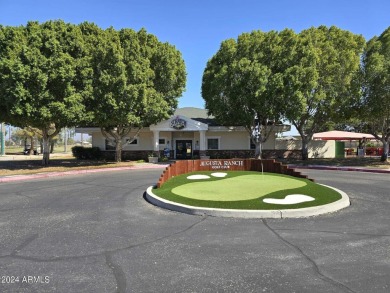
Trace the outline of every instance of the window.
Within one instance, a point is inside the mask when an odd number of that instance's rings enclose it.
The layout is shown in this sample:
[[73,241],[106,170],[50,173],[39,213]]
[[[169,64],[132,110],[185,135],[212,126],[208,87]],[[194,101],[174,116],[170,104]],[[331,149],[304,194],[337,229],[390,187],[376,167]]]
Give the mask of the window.
[[[105,150],[115,150],[115,144],[109,142],[109,140],[105,139]],[[126,144],[133,145],[138,145],[139,140],[138,138],[133,140],[131,143],[127,143],[131,140],[128,138],[126,138],[125,141]]]
[[132,142],[128,143],[131,139],[128,139],[127,137],[126,142],[127,144],[132,145],[138,145],[138,138],[134,139]]
[[212,150],[218,150],[219,148],[219,139],[217,138],[208,138],[207,141],[207,149]]
[[105,139],[105,150],[115,150],[115,145],[114,145],[111,143],[110,143],[108,139]]
[[252,150],[256,149],[256,145],[255,144],[251,138],[250,136],[249,141],[251,151]]
[[159,141],[160,146],[161,145],[165,145],[165,140],[166,142],[165,138],[160,138]]

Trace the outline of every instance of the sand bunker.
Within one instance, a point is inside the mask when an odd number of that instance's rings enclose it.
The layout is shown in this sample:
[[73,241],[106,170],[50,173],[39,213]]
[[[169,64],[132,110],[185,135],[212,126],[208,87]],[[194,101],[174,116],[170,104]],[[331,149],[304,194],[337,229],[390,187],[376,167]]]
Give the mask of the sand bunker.
[[220,178],[225,177],[227,176],[227,173],[219,172],[215,172],[217,173],[212,173],[210,174],[214,177],[222,177]]
[[207,175],[203,175],[199,174],[200,175],[191,175],[186,178],[192,180],[205,179],[210,179],[211,177]]
[[[206,179],[210,179],[211,177],[207,175],[204,175],[201,174],[197,175],[191,175],[187,177],[187,179],[192,180]],[[222,178],[227,176],[227,173],[219,172],[214,173],[210,174],[214,177],[218,177]]]
[[273,204],[287,205],[290,204],[296,204],[315,200],[314,198],[306,195],[300,194],[291,194],[293,195],[288,195],[283,199],[279,199],[269,198],[263,199],[263,202]]

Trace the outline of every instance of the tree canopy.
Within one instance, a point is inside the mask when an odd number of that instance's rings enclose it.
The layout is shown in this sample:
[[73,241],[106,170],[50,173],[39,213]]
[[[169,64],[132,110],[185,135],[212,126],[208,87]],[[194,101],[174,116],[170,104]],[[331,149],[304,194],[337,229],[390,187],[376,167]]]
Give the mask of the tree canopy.
[[367,44],[363,57],[362,70],[364,78],[363,87],[363,93],[360,110],[361,119],[367,123],[369,131],[378,139],[383,143],[384,151],[381,160],[386,161],[388,156],[390,140],[390,26],[378,37],[372,38]]
[[[328,123],[336,121],[344,117],[345,112],[349,111],[349,100],[359,95],[359,70],[360,58],[365,42],[363,37],[335,27],[320,26],[302,31],[298,34],[290,30],[286,29],[280,32],[271,31],[267,33],[257,31],[240,35],[237,40],[227,40],[223,42],[219,50],[208,62],[203,76],[202,95],[206,102],[206,107],[221,123],[235,123],[253,129],[253,121],[254,113],[262,122],[262,131],[268,129],[269,121],[278,121],[283,118],[288,119],[296,127],[302,138],[302,158],[307,159],[307,143],[311,140],[312,135]],[[260,140],[266,139],[266,132]]]
[[85,113],[84,98],[91,93],[85,83],[89,76],[84,67],[83,61],[86,57],[84,53],[82,33],[79,28],[75,25],[65,23],[61,21],[50,21],[40,24],[36,22],[28,22],[26,26],[14,27],[0,27],[0,104],[2,108],[3,120],[16,126],[23,127],[28,126],[41,129],[44,143],[43,148],[43,164],[47,165],[49,161],[49,148],[50,140],[65,126],[75,125],[84,118]]
[[302,138],[302,159],[308,159],[307,143],[311,140],[314,133],[323,130],[323,125],[343,120],[348,114],[350,102],[360,95],[359,72],[360,57],[363,51],[365,42],[363,37],[333,26],[329,28],[322,26],[302,31],[298,36],[299,40],[291,51],[294,56],[293,61],[284,74],[283,99],[286,103],[286,117],[297,129]]
[[[281,119],[284,111],[284,103],[277,97],[283,79],[281,73],[289,57],[284,44],[294,41],[294,33],[287,29],[279,33],[274,31],[267,32],[257,31],[240,35],[237,40],[230,39],[222,42],[220,49],[208,62],[203,75],[202,86],[202,95],[206,103],[206,107],[210,114],[214,115],[219,122],[225,125],[240,125],[246,127],[256,145],[256,156],[261,158],[261,145],[267,140],[273,125]],[[258,138],[253,130],[258,127]]]
[[148,34],[144,28],[137,32],[130,29],[124,29],[117,31],[112,28],[102,30],[89,23],[83,23],[81,27],[90,52],[93,73],[92,78],[93,95],[87,103],[89,112],[92,117],[92,124],[100,127],[107,140],[116,146],[116,161],[120,161],[123,139],[129,135],[130,131],[135,130],[135,134],[129,141],[136,138],[137,133],[141,128],[158,122],[169,117],[177,107],[178,100],[185,88],[186,74],[184,62],[179,51],[173,46],[167,43],[161,43],[154,35]]
[[177,107],[177,100],[184,90],[186,79],[185,65],[180,53],[175,47],[167,43],[159,42],[157,38],[142,29],[138,32],[128,29],[117,30],[110,28],[104,30],[93,24],[85,22],[79,25],[69,24],[59,20],[42,23],[28,22],[26,26],[12,27],[0,26],[0,100],[1,120],[23,128],[28,126],[40,129],[43,136],[43,165],[49,164],[49,149],[50,141],[64,127],[91,125],[101,127],[103,134],[116,145],[118,162],[121,157],[122,140],[129,134],[132,128],[139,129],[168,117]]

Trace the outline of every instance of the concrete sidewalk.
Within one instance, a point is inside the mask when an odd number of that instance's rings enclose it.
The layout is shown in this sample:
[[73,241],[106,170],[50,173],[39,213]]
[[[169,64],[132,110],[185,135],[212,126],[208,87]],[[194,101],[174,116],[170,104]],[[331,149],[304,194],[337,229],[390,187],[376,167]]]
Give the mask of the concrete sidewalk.
[[379,168],[363,167],[343,166],[334,166],[314,165],[301,166],[299,165],[287,165],[291,168],[298,169],[306,169],[327,170],[348,171],[364,172],[375,173],[386,173],[390,174],[390,168],[385,168],[383,169]]

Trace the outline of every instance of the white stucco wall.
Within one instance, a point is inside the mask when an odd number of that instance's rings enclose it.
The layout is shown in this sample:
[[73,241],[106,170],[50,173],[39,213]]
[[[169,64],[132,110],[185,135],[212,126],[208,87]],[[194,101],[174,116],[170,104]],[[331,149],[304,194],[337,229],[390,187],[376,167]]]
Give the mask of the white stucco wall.
[[[217,126],[211,127],[209,131],[207,131],[206,136],[211,137],[220,137],[220,149],[225,150],[249,150],[251,142],[250,135],[247,130],[243,127],[228,127]],[[275,149],[275,137],[276,137],[275,133],[271,133],[267,140],[267,142],[263,144],[263,150],[271,150]]]
[[[207,132],[205,137],[218,137],[220,141],[220,149],[225,150],[250,150],[250,137],[247,131],[233,131],[231,132]],[[270,149],[274,149],[275,143],[275,136],[271,135],[265,144],[262,145],[264,150]]]
[[[125,144],[122,150],[145,150],[149,151],[153,150],[153,132],[149,131],[148,129],[144,129],[139,133],[138,138],[138,144]],[[105,137],[99,132],[92,132],[92,145],[98,147],[102,150],[105,150]],[[159,135],[160,139],[164,138],[166,143],[169,142],[172,143],[172,137],[171,132],[160,132]],[[129,139],[133,137],[137,132],[131,132],[128,136]],[[162,151],[166,146],[166,144],[164,144],[159,146]],[[124,138],[123,142],[127,141]]]
[[[146,151],[154,150],[155,141],[154,134],[158,133],[160,139],[165,139],[164,143],[159,145],[159,149],[162,150],[167,146],[173,151],[176,147],[176,141],[181,140],[192,140],[192,145],[194,150],[200,149],[205,145],[207,151],[207,138],[217,138],[219,141],[219,150],[250,150],[250,138],[249,134],[244,127],[236,126],[227,127],[223,126],[212,126],[184,116],[174,116],[155,125],[142,129],[138,136],[138,140],[137,144],[125,144],[126,138],[123,140],[124,145],[123,150]],[[105,138],[101,133],[99,128],[83,128],[83,130],[91,134],[93,146],[99,147],[101,150],[105,150]],[[263,145],[263,150],[271,150],[275,149],[275,136],[273,133]],[[177,120],[183,121],[184,127],[180,128],[170,125]],[[274,131],[288,130],[285,125],[275,129]],[[202,144],[200,133],[205,133],[205,144]],[[136,132],[131,132],[127,138],[132,138]],[[203,143],[203,134],[202,141]]]
[[[246,150],[250,149],[250,139],[249,134],[245,131],[206,131],[206,138],[219,138],[219,150]],[[170,149],[174,149],[176,140],[188,139],[193,141],[193,147],[195,150],[195,143],[200,141],[200,137],[199,132],[171,131],[159,131],[159,139],[165,138],[165,144],[159,145],[161,151],[166,147],[168,141]],[[138,144],[128,144],[124,145],[123,150],[153,150],[153,132],[145,129],[138,134]],[[105,150],[105,137],[99,132],[92,132],[92,145],[98,147],[103,150]],[[264,150],[274,149],[275,145],[275,136],[271,135],[268,140],[263,146]],[[135,135],[135,132],[131,132],[128,137],[131,138]]]
[[93,132],[92,134],[91,132],[92,140],[92,146],[95,147],[99,147],[101,150],[105,150],[105,139],[103,135],[99,132]]
[[218,138],[219,140],[219,148],[222,150],[238,150],[249,149],[250,145],[249,146],[249,141],[248,134],[245,132],[206,132],[206,138]]
[[[309,155],[308,153],[309,158],[335,158],[335,141],[312,140],[308,146]],[[302,144],[300,140],[295,141],[291,140],[285,141],[281,141],[277,140],[275,145],[275,149],[282,150],[301,150]]]
[[[242,150],[249,149],[250,145],[249,144],[249,137],[247,132],[230,132],[210,131],[206,131],[206,147],[207,145],[207,138],[215,138],[219,139],[219,149],[224,150]],[[196,132],[174,131],[172,134],[172,142],[174,143],[178,140],[192,140],[194,148],[196,143],[200,141],[200,133]]]
[[[149,132],[143,132],[143,131],[139,133],[137,141],[138,141],[138,144],[124,144],[123,150],[152,150],[153,148],[153,133]],[[126,139],[132,139],[136,133],[137,132],[131,132],[125,139],[123,142],[125,143]]]
[[266,150],[274,150],[275,148],[275,140],[276,136],[275,134],[271,134],[267,140],[265,144],[264,142],[263,149]]

